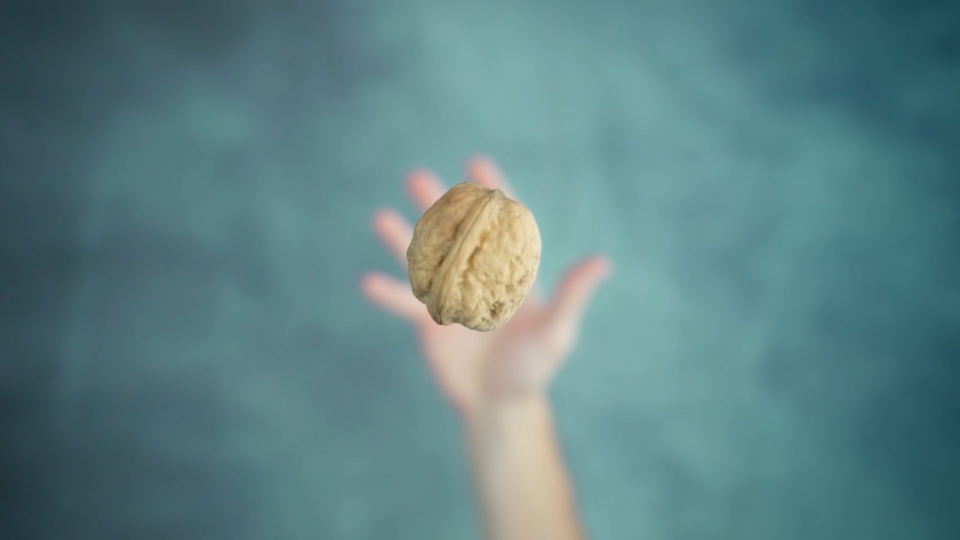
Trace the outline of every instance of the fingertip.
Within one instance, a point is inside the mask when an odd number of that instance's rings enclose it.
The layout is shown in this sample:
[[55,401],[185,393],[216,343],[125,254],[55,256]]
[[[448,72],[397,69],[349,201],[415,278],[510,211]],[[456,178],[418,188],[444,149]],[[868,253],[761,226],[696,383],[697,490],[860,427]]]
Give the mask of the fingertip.
[[573,280],[578,281],[585,279],[589,282],[600,281],[608,277],[613,272],[613,264],[610,258],[604,255],[596,255],[582,258],[580,263],[575,266],[570,275]]
[[389,308],[391,303],[390,278],[378,272],[367,272],[360,277],[360,288],[364,295],[368,300],[381,307]]
[[503,175],[499,168],[493,160],[487,156],[482,154],[477,154],[468,159],[467,170],[467,174],[473,181],[490,189],[501,189],[508,192]]
[[407,189],[408,193],[420,209],[424,211],[434,204],[443,194],[446,191],[442,181],[432,172],[426,169],[419,168],[414,170],[408,175],[407,182]]
[[584,258],[570,269],[559,286],[554,302],[565,311],[577,312],[582,306],[588,302],[596,289],[612,272],[612,262],[608,257],[600,255]]
[[377,272],[367,272],[360,277],[360,287],[365,297],[374,305],[385,311],[412,321],[418,320],[425,309],[422,303],[414,297],[408,283],[397,278]]
[[429,180],[432,175],[430,171],[424,168],[415,168],[408,173],[406,181],[408,190],[412,190],[416,188],[417,185]]
[[390,209],[383,207],[385,208],[379,208],[373,212],[370,223],[373,230],[377,232],[380,231],[386,217],[390,213]]
[[603,280],[609,277],[614,272],[614,264],[611,258],[605,255],[598,255],[593,258],[593,263],[599,279]]
[[444,185],[439,176],[432,171],[424,168],[413,170],[408,178],[408,187],[415,190],[440,191],[444,191]]
[[359,283],[359,287],[364,294],[369,297],[373,295],[377,285],[378,275],[374,272],[365,272],[360,276]]
[[401,227],[405,219],[400,212],[392,208],[381,208],[374,212],[372,219],[372,224],[373,230],[382,236],[390,234],[393,230]]
[[492,159],[485,154],[481,153],[476,153],[471,156],[468,160],[468,169],[471,171],[475,171],[479,168],[489,168],[493,163]]

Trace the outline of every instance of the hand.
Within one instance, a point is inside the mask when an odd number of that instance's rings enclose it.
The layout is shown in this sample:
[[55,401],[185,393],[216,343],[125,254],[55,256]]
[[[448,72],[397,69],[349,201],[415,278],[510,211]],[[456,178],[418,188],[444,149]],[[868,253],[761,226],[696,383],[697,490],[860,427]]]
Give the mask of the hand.
[[[440,388],[461,415],[468,416],[487,405],[517,398],[540,397],[576,342],[582,317],[595,289],[609,274],[612,265],[604,256],[582,259],[567,272],[552,299],[545,301],[536,285],[510,321],[501,328],[488,332],[473,331],[459,325],[440,326],[431,319],[424,304],[415,298],[406,279],[401,280],[379,272],[368,273],[362,278],[361,287],[367,298],[378,306],[413,323],[418,331],[423,351]],[[374,228],[377,236],[406,268],[406,251],[412,236],[412,226],[397,210],[387,209],[375,213]],[[424,211],[431,206],[446,192],[445,186],[429,171],[415,171],[409,176],[408,189],[415,203]],[[515,198],[495,164],[484,158],[476,158],[468,165],[468,174],[471,180],[490,189],[499,188],[511,198]]]

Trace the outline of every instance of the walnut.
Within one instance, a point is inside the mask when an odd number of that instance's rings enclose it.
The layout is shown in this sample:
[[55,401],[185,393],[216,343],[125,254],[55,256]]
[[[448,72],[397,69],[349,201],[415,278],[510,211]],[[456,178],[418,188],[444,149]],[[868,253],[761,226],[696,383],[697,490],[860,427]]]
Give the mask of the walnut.
[[433,320],[442,326],[457,323],[476,331],[490,331],[502,326],[511,318],[531,289],[537,273],[541,252],[541,240],[539,230],[533,215],[525,206],[505,196],[501,190],[491,190],[470,182],[454,186],[426,211],[414,228],[412,240],[407,252],[409,278],[414,295],[426,305]]

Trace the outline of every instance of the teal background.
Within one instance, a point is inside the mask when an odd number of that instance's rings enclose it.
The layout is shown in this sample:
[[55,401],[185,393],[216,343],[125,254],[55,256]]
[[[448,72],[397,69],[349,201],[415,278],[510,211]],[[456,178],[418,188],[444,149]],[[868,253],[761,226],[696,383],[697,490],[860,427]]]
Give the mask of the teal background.
[[960,11],[955,2],[695,0],[669,2],[213,1],[8,2],[0,11],[0,413],[0,536],[4,539],[453,539],[478,537],[459,425],[429,380],[409,327],[366,304],[356,286],[364,270],[402,273],[369,232],[372,211],[392,205],[417,218],[404,193],[403,177],[413,166],[431,167],[451,185],[462,180],[464,161],[478,151],[497,159],[538,219],[543,236],[542,282],[549,288],[578,257],[599,251],[611,255],[617,270],[590,308],[578,347],[553,388],[561,434],[588,527],[595,539],[959,539],[960,424],[957,392],[960,351]]

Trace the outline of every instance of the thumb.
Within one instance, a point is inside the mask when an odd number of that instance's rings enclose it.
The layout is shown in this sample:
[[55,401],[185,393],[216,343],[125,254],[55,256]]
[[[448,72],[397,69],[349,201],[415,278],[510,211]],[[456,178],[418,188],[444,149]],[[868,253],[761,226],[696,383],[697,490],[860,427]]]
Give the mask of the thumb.
[[582,260],[573,266],[564,276],[547,310],[546,329],[551,340],[560,348],[566,350],[570,348],[575,341],[584,313],[598,286],[608,277],[612,270],[612,263],[608,258],[601,256],[594,256]]

